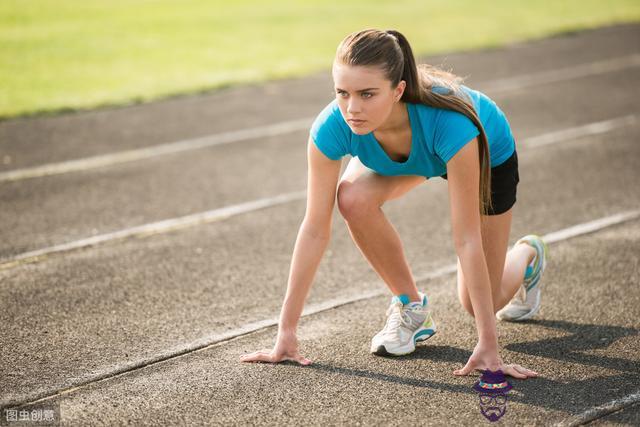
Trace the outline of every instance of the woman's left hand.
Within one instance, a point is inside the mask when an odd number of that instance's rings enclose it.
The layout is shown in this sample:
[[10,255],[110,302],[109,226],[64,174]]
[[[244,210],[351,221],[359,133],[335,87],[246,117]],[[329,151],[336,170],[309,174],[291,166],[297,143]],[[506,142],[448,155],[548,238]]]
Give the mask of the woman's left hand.
[[467,375],[475,370],[482,371],[488,369],[494,372],[500,370],[506,375],[510,375],[516,378],[525,379],[529,377],[536,377],[538,373],[516,364],[504,364],[498,353],[498,348],[496,344],[487,344],[479,341],[465,366],[461,369],[454,371],[453,375]]

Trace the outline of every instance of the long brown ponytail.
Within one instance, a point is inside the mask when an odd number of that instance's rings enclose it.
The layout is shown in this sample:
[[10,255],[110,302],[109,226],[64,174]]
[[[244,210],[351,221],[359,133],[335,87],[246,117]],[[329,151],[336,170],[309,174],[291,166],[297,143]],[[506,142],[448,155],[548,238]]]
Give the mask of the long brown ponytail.
[[[401,80],[405,80],[406,86],[401,101],[412,103],[421,103],[432,107],[452,110],[463,114],[471,120],[478,129],[480,177],[479,186],[480,213],[486,215],[492,207],[491,190],[491,175],[489,145],[484,129],[470,99],[460,86],[463,79],[451,73],[427,64],[416,65],[415,59],[408,40],[400,32],[393,30],[382,31],[375,29],[367,29],[348,35],[338,46],[335,59],[344,65],[377,66],[384,71],[393,88],[397,87]],[[432,90],[435,86],[447,89],[447,93],[439,93]]]

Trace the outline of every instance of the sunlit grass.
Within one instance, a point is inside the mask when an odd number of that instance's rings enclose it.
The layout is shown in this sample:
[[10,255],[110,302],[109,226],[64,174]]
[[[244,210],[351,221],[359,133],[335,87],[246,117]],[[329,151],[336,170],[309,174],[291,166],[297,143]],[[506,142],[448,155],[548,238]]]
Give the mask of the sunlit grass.
[[603,1],[599,0],[539,1],[516,2],[512,0],[475,1],[471,0],[320,1],[316,0],[228,1],[183,0],[179,2],[164,0],[112,0],[108,2],[93,0],[5,0],[0,3],[0,117],[144,101],[175,94],[196,92],[244,82],[254,82],[298,75],[329,68],[338,43],[350,32],[369,27],[398,29],[408,37],[416,54],[433,54],[438,52],[500,45],[513,41],[540,37],[559,32],[614,23],[640,20],[640,3],[636,0]]

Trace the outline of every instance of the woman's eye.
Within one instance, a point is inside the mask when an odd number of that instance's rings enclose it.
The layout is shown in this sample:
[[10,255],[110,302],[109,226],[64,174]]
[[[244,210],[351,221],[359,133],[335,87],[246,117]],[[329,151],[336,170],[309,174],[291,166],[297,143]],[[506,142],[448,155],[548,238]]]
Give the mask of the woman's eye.
[[[372,97],[373,95],[372,93],[364,92],[362,94],[365,99],[368,98]],[[335,92],[340,96],[348,94],[345,92],[339,91]]]

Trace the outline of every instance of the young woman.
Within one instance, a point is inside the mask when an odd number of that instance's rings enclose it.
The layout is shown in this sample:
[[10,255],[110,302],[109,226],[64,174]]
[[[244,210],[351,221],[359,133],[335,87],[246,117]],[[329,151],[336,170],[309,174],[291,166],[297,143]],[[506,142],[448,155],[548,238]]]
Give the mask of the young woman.
[[[277,362],[289,359],[306,365],[312,362],[299,353],[296,335],[297,324],[318,266],[329,241],[335,199],[357,246],[393,294],[384,328],[372,338],[371,352],[380,355],[399,355],[414,352],[416,342],[426,340],[436,332],[426,296],[418,291],[406,260],[398,234],[381,209],[385,201],[397,198],[432,177],[440,176],[448,181],[453,240],[458,258],[457,285],[460,303],[475,319],[479,341],[464,367],[452,373],[462,375],[489,369],[519,378],[537,376],[536,372],[516,364],[505,364],[499,354],[496,319],[514,321],[529,318],[538,311],[540,300],[540,278],[546,263],[547,247],[537,235],[525,235],[507,252],[516,188],[519,181],[516,147],[508,122],[499,107],[484,94],[462,85],[460,77],[425,64],[417,66],[408,41],[399,31],[368,29],[348,35],[338,47],[332,71],[336,98],[318,116],[312,126],[307,147],[308,167],[307,209],[295,245],[287,291],[281,313],[275,348],[240,356],[243,362]],[[353,156],[340,180],[341,158],[347,154]]]

